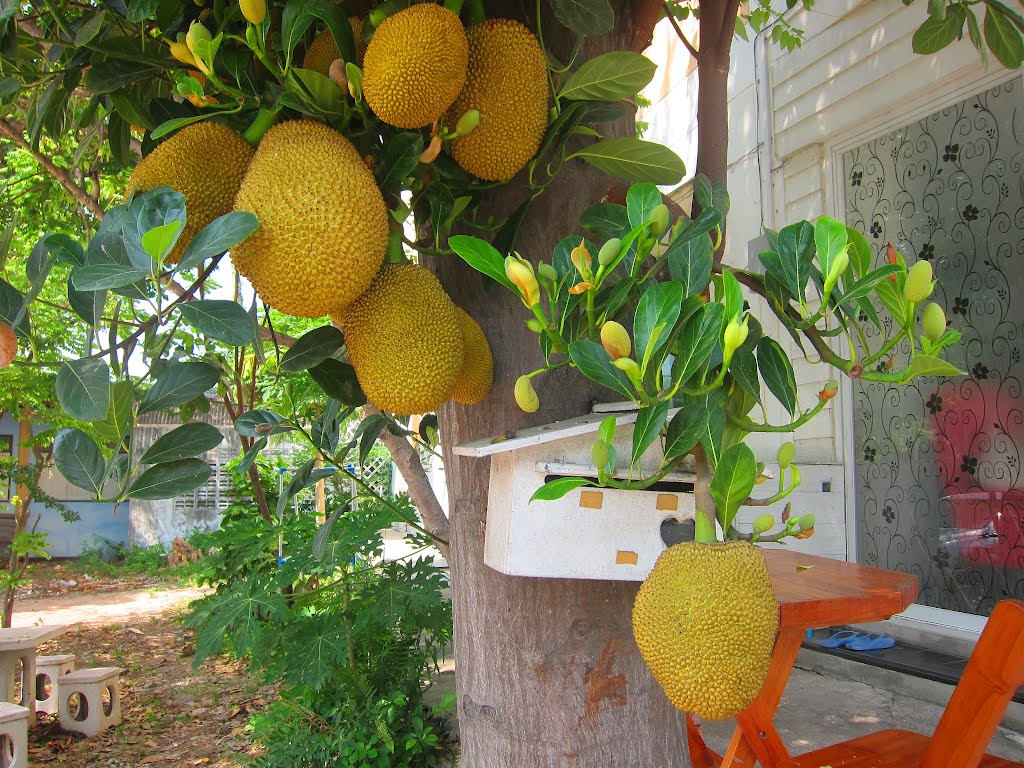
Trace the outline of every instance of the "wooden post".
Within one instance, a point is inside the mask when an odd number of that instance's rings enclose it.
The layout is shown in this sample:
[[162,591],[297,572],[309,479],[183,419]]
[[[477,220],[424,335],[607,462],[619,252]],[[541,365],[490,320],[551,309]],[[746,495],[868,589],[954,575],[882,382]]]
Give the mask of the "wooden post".
[[[315,489],[315,500],[316,520],[319,526],[326,522],[325,478],[321,478],[316,482]],[[324,466],[324,458],[322,452],[317,449],[315,460],[315,468],[321,468]]]

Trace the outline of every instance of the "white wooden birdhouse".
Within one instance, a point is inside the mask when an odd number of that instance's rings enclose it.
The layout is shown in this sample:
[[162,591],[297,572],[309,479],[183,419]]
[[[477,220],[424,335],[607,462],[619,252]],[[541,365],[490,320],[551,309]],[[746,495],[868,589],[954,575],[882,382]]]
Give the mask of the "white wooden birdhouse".
[[[611,406],[600,406],[592,414],[458,446],[453,450],[457,455],[491,459],[484,560],[487,565],[507,575],[556,578],[643,581],[666,546],[661,534],[663,522],[670,520],[683,524],[694,519],[693,475],[685,472],[671,474],[645,491],[582,486],[553,501],[529,501],[544,482],[563,477],[597,478],[590,454],[602,419],[613,414],[617,420],[614,443],[618,456],[629,456],[637,411],[607,412]],[[804,485],[789,497],[796,509],[815,513],[827,535],[789,542],[792,549],[845,558],[843,467],[825,465],[803,468]],[[657,472],[663,454],[657,440],[641,459],[644,477]],[[782,511],[783,504],[741,511],[737,524],[752,515]],[[629,470],[624,466],[616,476],[625,477]]]

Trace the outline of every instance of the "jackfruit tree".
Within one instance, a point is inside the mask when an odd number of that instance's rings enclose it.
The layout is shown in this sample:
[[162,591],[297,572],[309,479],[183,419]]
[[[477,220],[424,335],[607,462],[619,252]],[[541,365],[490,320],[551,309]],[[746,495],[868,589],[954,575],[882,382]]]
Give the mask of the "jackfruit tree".
[[[664,473],[691,457],[697,474],[698,538],[705,547],[718,534],[747,543],[721,546],[737,570],[735,601],[749,597],[764,639],[771,633],[764,582],[749,542],[810,534],[814,521],[803,513],[741,532],[731,522],[763,475],[742,438],[761,429],[793,429],[812,418],[834,392],[827,388],[809,408],[796,402],[790,363],[748,310],[741,284],[829,364],[848,374],[892,380],[956,371],[935,354],[956,339],[930,308],[921,333],[915,317],[933,282],[899,260],[874,269],[858,235],[835,220],[796,223],[776,233],[762,273],[725,269],[720,259],[726,217],[727,75],[732,35],[767,29],[786,48],[800,38],[768,0],[741,9],[738,0],[660,3],[655,0],[548,0],[534,4],[449,0],[443,5],[406,2],[112,0],[99,5],[59,0],[0,7],[0,131],[45,163],[48,144],[76,137],[75,174],[51,161],[49,171],[93,226],[88,237],[43,236],[18,286],[0,281],[0,324],[13,327],[20,346],[12,367],[56,366],[60,406],[81,425],[60,431],[53,458],[71,483],[118,499],[170,497],[201,485],[211,472],[185,430],[167,460],[131,463],[124,451],[134,418],[153,411],[178,411],[185,421],[213,390],[233,408],[247,472],[276,434],[307,441],[338,474],[380,440],[408,482],[422,529],[450,559],[464,766],[684,764],[686,735],[676,705],[695,708],[685,692],[714,680],[726,693],[703,712],[718,716],[749,700],[751,681],[722,658],[717,671],[702,666],[716,647],[684,664],[665,664],[665,608],[679,590],[679,575],[708,559],[674,551],[636,600],[636,585],[503,578],[482,564],[488,468],[451,454],[454,445],[589,411],[594,400],[632,399],[647,423],[643,439],[665,444]],[[656,185],[675,186],[687,171],[671,150],[635,138],[634,104],[656,67],[640,53],[662,13],[671,20],[699,15],[701,49],[683,37],[698,61],[700,129],[692,215],[665,205]],[[77,358],[63,364],[32,344],[31,319],[41,290],[59,280],[67,299],[55,304],[87,330]],[[887,349],[861,344],[859,324],[878,322],[871,296],[901,321],[896,335],[917,353],[908,370],[888,370]],[[921,50],[946,46],[974,16],[967,6],[929,3]],[[605,427],[595,451],[595,483],[636,488],[659,478],[629,476],[633,457],[616,457]],[[1004,64],[1020,46],[1013,12],[990,0],[984,41]],[[429,425],[439,424],[451,515],[446,516],[427,482],[419,451],[434,450]],[[279,410],[255,408],[259,375],[303,377]],[[135,172],[126,198],[100,202],[96,154],[111,159],[105,174]],[[792,424],[770,424],[750,414],[762,399],[761,384],[790,411]],[[257,297],[211,298],[215,282],[238,285],[238,274],[249,278]],[[797,485],[800,471],[789,460],[771,500],[783,500]],[[297,471],[283,499],[322,476],[312,461]],[[736,642],[731,623],[718,636],[708,614],[697,628],[717,638],[717,651]],[[296,339],[282,333],[281,311],[302,319]],[[832,338],[849,334],[857,357],[832,350]],[[363,419],[355,435],[343,435],[338,425],[356,414]],[[742,666],[756,669],[765,652],[761,642]],[[564,484],[544,487],[541,499],[566,491]],[[418,427],[406,417],[433,411]]]

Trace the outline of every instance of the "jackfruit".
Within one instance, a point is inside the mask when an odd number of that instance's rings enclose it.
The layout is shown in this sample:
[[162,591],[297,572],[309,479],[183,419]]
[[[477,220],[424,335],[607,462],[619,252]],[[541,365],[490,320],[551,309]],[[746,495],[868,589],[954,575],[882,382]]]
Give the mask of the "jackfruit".
[[458,16],[442,6],[427,2],[411,6],[387,18],[377,27],[367,47],[363,67],[363,91],[368,105],[381,120],[397,128],[415,129],[429,125],[439,119],[458,97],[466,81],[469,51],[466,33]]
[[15,333],[11,327],[4,323],[0,322],[0,369],[7,367],[13,361],[17,354],[18,348],[18,342]]
[[332,316],[344,332],[347,351],[362,389],[369,401],[384,411],[400,415],[411,415],[433,411],[451,397],[463,368],[464,350],[463,332],[456,307],[433,275],[422,267],[410,264],[385,264],[374,280],[371,288],[343,312]]
[[385,256],[388,238],[387,210],[380,191],[356,148],[349,140],[326,125],[306,119],[280,123],[269,130],[261,142],[235,199],[235,209],[253,212],[261,222],[257,231],[231,251],[237,270],[248,279],[264,301],[284,313],[305,317],[318,317],[341,310],[368,290]]
[[470,133],[451,142],[451,152],[458,164],[467,171],[483,179],[501,181],[511,178],[536,154],[547,128],[549,91],[545,56],[537,39],[523,24],[507,19],[492,19],[470,27],[467,31],[470,52],[469,71],[464,88],[448,113],[448,121],[453,125],[466,110],[475,109],[480,113],[479,125]]
[[487,339],[479,325],[470,315],[460,308],[456,307],[464,339],[464,363],[451,398],[461,404],[472,405],[481,402],[490,391],[493,380],[493,358]]
[[[316,71],[327,76],[332,62],[341,57],[337,44],[332,33],[329,28],[325,28],[316,35],[303,57],[302,68]],[[366,48],[362,33],[363,19],[356,17],[349,17],[349,22],[352,29],[356,50],[356,64],[361,65]]]
[[720,544],[686,543],[674,545],[663,552],[638,592],[631,615],[635,639],[645,661],[669,699],[678,709],[709,719],[728,719],[747,707],[758,694],[767,675],[778,626],[778,609],[765,559],[757,548],[743,540]]
[[129,181],[128,189],[137,193],[159,186],[169,186],[185,196],[187,222],[174,248],[165,261],[171,264],[178,262],[191,238],[215,219],[231,211],[235,197],[255,150],[241,135],[224,125],[210,120],[187,126],[158,146],[138,163]]

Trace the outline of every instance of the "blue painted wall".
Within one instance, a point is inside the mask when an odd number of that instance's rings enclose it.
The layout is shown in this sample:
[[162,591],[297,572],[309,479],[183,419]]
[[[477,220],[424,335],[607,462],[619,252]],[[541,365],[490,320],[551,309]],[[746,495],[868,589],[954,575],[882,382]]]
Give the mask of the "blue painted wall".
[[[50,555],[54,557],[67,557],[79,555],[83,548],[92,545],[98,540],[104,539],[123,544],[127,544],[129,520],[128,504],[115,505],[84,501],[65,501],[66,506],[78,513],[80,520],[73,522],[64,521],[59,512],[37,502],[32,503],[32,519],[41,514],[41,519],[37,530],[48,534]],[[13,435],[15,456],[17,452],[18,422],[5,413],[0,415],[0,435]],[[12,513],[14,508],[8,503],[0,502],[0,513]],[[45,431],[45,425],[35,425],[34,432]],[[10,488],[8,495],[13,495],[16,489]]]

